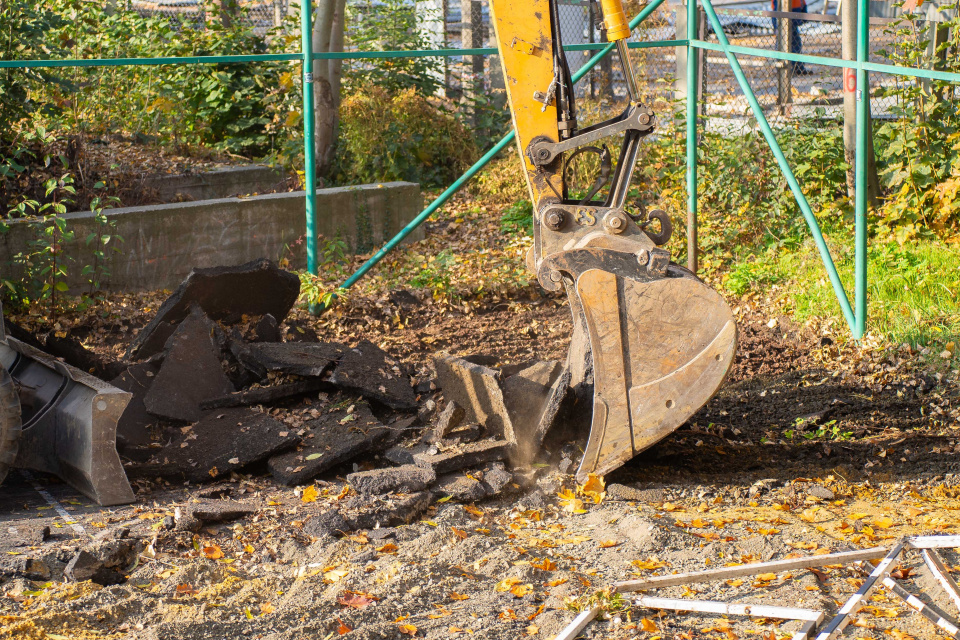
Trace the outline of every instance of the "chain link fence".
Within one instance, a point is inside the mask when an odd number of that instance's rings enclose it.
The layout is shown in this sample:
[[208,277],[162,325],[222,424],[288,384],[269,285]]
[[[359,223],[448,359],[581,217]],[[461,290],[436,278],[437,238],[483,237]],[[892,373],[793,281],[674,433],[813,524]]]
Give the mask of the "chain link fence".
[[[842,34],[837,0],[812,0],[804,12],[776,13],[769,1],[716,1],[717,14],[731,45],[841,58]],[[843,69],[823,65],[783,63],[772,59],[739,55],[740,65],[772,124],[796,118],[823,117],[842,120]],[[212,20],[230,19],[231,14],[252,24],[257,32],[268,35],[273,29],[295,20],[300,7],[297,0],[119,0],[140,14],[165,16],[185,28],[203,28]],[[408,0],[417,16],[419,37],[430,47],[451,49],[495,47],[488,0]],[[471,55],[444,58],[436,63],[437,81],[446,97],[456,101],[485,100],[505,106],[504,86],[498,55]],[[685,98],[685,48],[659,47],[631,50],[632,63],[645,101],[657,109]],[[703,50],[701,64],[702,116],[746,124],[752,121],[747,102],[723,53]],[[617,55],[608,56],[578,83],[577,91],[587,113],[584,123],[610,117],[627,94],[623,74]],[[576,45],[603,42],[596,5],[586,0],[558,0],[563,44]],[[686,37],[685,6],[664,4],[635,30],[631,40],[645,42]],[[897,13],[892,4],[874,2],[875,13],[886,13],[870,18],[870,61],[891,63],[885,52],[897,43],[891,27]],[[871,83],[871,108],[874,119],[891,119],[895,100],[887,89],[916,80],[875,73]],[[382,0],[348,0],[348,12],[375,12],[386,8]],[[566,55],[573,73],[595,52],[574,50]],[[701,39],[718,42],[703,17],[699,26]],[[917,21],[915,29],[931,29],[933,22]],[[370,65],[378,62],[348,61],[347,65]],[[789,25],[781,36],[775,23]],[[348,24],[347,49],[352,49]]]

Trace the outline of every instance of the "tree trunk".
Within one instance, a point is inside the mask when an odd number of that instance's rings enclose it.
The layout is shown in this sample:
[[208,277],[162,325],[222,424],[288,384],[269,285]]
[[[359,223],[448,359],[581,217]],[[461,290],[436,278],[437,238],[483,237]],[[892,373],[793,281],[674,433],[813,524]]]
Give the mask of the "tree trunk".
[[[323,176],[329,171],[332,161],[336,139],[338,95],[335,95],[333,84],[335,66],[328,60],[315,60],[313,64],[315,103],[315,144],[318,175]],[[342,51],[343,35],[334,38],[334,24],[343,32],[342,8],[338,19],[338,8],[343,7],[342,0],[318,0],[315,21],[313,25],[313,48],[315,53],[331,52],[333,43],[337,42]],[[339,66],[338,66],[336,81],[339,86]]]
[[[338,59],[329,61],[330,82],[334,108],[333,140],[336,142],[339,130],[339,108],[341,100],[341,85],[343,60]],[[338,0],[332,24],[331,43],[330,52],[342,52],[344,48],[345,28],[345,10],[346,0]]]
[[220,11],[221,21],[225,29],[226,28],[230,28],[239,12],[239,7],[238,0],[220,0]]

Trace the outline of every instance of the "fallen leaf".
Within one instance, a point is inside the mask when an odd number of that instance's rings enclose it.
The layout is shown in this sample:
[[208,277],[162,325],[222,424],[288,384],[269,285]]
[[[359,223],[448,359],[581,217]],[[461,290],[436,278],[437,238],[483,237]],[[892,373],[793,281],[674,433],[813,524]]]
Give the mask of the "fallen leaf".
[[517,584],[510,588],[511,594],[516,598],[521,598],[527,595],[534,590],[531,584]]
[[323,572],[323,579],[329,582],[334,583],[338,581],[349,573],[349,570],[345,569],[334,569]]
[[185,583],[176,586],[176,594],[188,595],[197,593],[197,591],[193,588],[191,584]]
[[348,633],[353,630],[353,629],[345,624],[338,618],[338,635],[344,635]]
[[555,563],[548,558],[544,558],[542,562],[538,563],[533,561],[531,564],[532,567],[546,571],[554,571],[557,567]]
[[303,490],[301,497],[302,503],[308,503],[315,502],[319,495],[318,491],[314,485],[311,485]]
[[586,482],[582,485],[577,487],[578,493],[590,498],[595,504],[600,504],[605,496],[605,483],[603,477],[590,473]]
[[526,629],[526,634],[529,636],[537,635],[539,632],[539,627],[535,624],[530,624]]
[[451,527],[452,531],[456,537],[462,540],[466,539],[469,534],[465,531],[459,529],[455,527]]
[[563,584],[567,582],[569,580],[566,578],[561,578],[545,583],[546,586],[551,587],[555,587]]
[[510,591],[512,587],[520,582],[520,579],[515,577],[510,577],[502,580],[495,585],[495,592],[503,592]]
[[726,583],[728,586],[735,587],[741,586],[744,582],[742,579],[737,579],[733,580],[727,580]]
[[469,600],[470,596],[462,594],[456,592],[452,592],[447,596],[451,599],[456,600]]
[[418,630],[416,626],[411,624],[404,624],[399,626],[399,632],[406,635],[413,636],[417,635]]
[[398,546],[391,542],[389,542],[376,549],[379,553],[390,554],[395,554],[398,550]]
[[887,529],[893,527],[895,524],[893,518],[887,515],[882,515],[874,519],[872,523],[875,526],[881,529]]
[[640,622],[640,626],[642,630],[646,632],[653,633],[659,631],[659,629],[655,622],[651,619],[647,618],[643,618]]
[[217,544],[214,544],[203,548],[203,554],[206,558],[211,559],[219,559],[225,557],[221,549]]
[[269,602],[264,602],[266,603],[261,603],[260,608],[261,614],[269,614],[275,612],[275,607]]
[[615,540],[607,540],[599,543],[600,548],[613,548],[619,546],[622,542]]
[[348,607],[360,609],[375,603],[376,602],[376,598],[360,592],[346,591],[337,598],[338,604]]
[[540,613],[542,613],[545,608],[545,604],[541,604],[537,610],[527,618],[530,621],[534,620]]

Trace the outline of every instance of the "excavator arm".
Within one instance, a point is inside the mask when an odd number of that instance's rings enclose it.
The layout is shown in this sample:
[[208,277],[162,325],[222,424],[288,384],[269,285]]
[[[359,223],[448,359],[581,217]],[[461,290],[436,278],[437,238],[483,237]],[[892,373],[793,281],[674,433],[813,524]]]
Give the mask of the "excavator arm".
[[[630,31],[620,0],[600,0],[606,39],[616,44],[628,96],[619,115],[607,121],[581,128],[577,119],[577,94],[563,48],[557,0],[491,0],[490,5],[518,145],[534,207],[534,243],[526,262],[546,290],[566,292],[575,324],[567,359],[574,385],[593,387],[593,418],[576,479],[583,483],[591,473],[605,475],[679,427],[712,397],[728,373],[735,355],[737,332],[733,315],[723,298],[689,271],[673,263],[666,248],[671,229],[668,215],[626,203],[642,139],[656,129],[656,114],[642,103],[626,49]],[[571,165],[585,154],[597,155],[597,177],[586,189],[574,190],[567,179]],[[622,137],[615,166],[604,139],[611,143]],[[657,219],[661,231],[652,234],[648,225]]]

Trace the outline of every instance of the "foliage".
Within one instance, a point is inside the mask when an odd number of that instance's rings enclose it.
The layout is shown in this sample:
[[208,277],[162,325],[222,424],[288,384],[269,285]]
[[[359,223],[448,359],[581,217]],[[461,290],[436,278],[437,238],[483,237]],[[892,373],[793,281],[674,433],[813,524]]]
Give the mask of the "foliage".
[[[880,226],[901,241],[935,233],[943,237],[960,230],[960,201],[956,195],[960,186],[960,93],[955,85],[941,81],[907,80],[881,91],[879,95],[896,97],[896,104],[891,110],[897,118],[881,125],[876,132],[878,159],[882,165],[880,174],[889,197],[881,208]],[[945,71],[960,72],[960,0],[939,6],[947,16],[952,10],[954,17],[938,24],[941,29],[950,30],[952,35],[933,52],[930,43],[937,24],[915,20],[922,16],[906,12],[887,31],[895,36],[889,49],[881,52],[893,63],[905,66],[926,68],[935,67]]]
[[533,208],[532,203],[528,200],[524,199],[516,202],[504,208],[504,212],[501,218],[501,231],[505,234],[511,235],[522,234],[528,236],[533,236]]
[[529,197],[526,180],[522,163],[517,156],[516,147],[512,145],[505,150],[504,155],[496,158],[489,163],[468,186],[472,193],[494,204],[504,204],[516,202]]
[[341,133],[337,160],[339,179],[343,181],[374,182],[396,180],[406,180],[429,185],[447,184],[466,169],[476,154],[468,132],[462,123],[442,108],[435,99],[429,99],[409,88],[393,95],[381,87],[371,86],[368,90],[347,96],[341,104]]
[[[351,26],[347,33],[349,44],[361,51],[422,50],[435,48],[424,29],[419,26],[425,18],[429,20],[443,20],[442,16],[431,15],[429,10],[420,5],[399,0],[383,0],[372,4],[348,3],[347,23]],[[444,85],[443,59],[434,57],[418,57],[414,58],[389,58],[374,60],[351,60],[344,67],[343,81],[348,93],[354,94],[364,91],[369,87],[378,87],[393,95],[411,88],[424,96],[435,95]]]
[[428,257],[418,272],[410,278],[409,283],[413,287],[430,289],[435,299],[443,297],[450,293],[451,285],[450,269],[456,260],[456,256],[449,249],[445,249],[436,255]]

